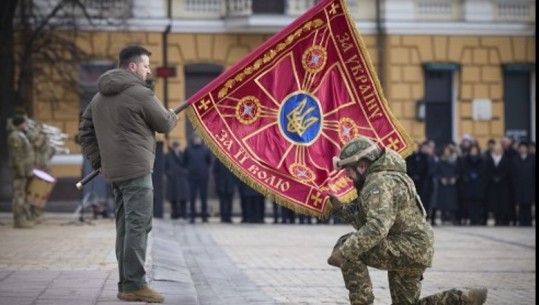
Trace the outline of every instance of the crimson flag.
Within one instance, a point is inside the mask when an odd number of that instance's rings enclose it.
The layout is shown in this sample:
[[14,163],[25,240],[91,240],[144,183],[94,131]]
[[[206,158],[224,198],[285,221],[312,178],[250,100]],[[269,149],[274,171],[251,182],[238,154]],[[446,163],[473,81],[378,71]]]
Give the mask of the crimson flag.
[[193,125],[217,157],[243,181],[275,202],[300,213],[322,217],[326,217],[331,209],[328,193],[333,194],[343,201],[349,201],[357,196],[353,184],[342,171],[334,171],[331,157],[339,155],[341,146],[359,135],[367,136],[382,146],[390,147],[405,157],[413,148],[413,142],[391,112],[385,99],[363,41],[347,11],[345,0],[323,0],[234,65],[188,100],[191,105],[187,113]]

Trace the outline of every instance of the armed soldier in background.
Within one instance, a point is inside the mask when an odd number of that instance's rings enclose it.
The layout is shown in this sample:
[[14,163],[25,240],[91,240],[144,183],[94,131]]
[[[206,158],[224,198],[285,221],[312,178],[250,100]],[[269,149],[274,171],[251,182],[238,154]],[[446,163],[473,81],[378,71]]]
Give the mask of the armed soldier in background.
[[22,116],[16,116],[7,123],[8,134],[9,167],[12,174],[13,198],[12,205],[12,209],[14,217],[14,228],[29,228],[33,227],[34,223],[31,211],[31,207],[27,199],[26,189],[30,178],[32,178],[35,159],[34,156],[34,150],[26,134],[28,126],[26,119]]

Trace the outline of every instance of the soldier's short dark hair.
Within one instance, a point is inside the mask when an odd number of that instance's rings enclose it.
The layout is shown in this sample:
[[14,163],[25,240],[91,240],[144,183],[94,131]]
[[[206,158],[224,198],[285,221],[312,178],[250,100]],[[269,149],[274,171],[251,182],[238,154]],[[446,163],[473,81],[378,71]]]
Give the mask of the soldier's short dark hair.
[[144,55],[150,56],[151,52],[148,50],[140,46],[136,45],[130,45],[121,50],[119,54],[119,67],[122,68],[127,68],[128,64],[132,62],[138,63],[142,61],[141,56]]
[[26,121],[26,119],[22,116],[18,115],[13,117],[12,122],[15,127],[18,127]]

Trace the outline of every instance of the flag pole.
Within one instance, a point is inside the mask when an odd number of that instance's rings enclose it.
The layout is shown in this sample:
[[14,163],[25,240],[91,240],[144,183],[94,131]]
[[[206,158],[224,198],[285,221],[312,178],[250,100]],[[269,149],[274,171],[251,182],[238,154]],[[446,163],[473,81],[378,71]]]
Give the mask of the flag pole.
[[[94,170],[84,177],[79,181],[76,183],[76,187],[78,190],[82,190],[83,186],[89,182],[93,179],[100,173],[101,169],[100,168]],[[178,108],[173,109],[173,111],[176,115],[188,108],[190,104],[186,101],[184,101],[184,102],[177,107]]]

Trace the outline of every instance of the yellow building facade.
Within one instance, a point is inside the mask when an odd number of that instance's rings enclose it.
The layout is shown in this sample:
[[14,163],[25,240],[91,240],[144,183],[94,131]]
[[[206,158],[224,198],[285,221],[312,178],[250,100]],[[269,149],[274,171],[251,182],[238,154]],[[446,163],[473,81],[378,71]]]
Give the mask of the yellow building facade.
[[[457,135],[455,141],[459,140],[463,134],[468,134],[478,141],[483,149],[486,145],[487,141],[492,138],[497,140],[505,134],[504,113],[504,96],[503,73],[502,68],[504,64],[520,63],[535,64],[535,37],[492,36],[408,36],[397,35],[388,37],[386,65],[387,74],[385,92],[393,112],[413,138],[419,141],[426,140],[425,123],[417,121],[417,107],[416,102],[424,98],[425,82],[422,65],[426,63],[456,63],[460,65],[460,69],[455,73],[455,115]],[[473,100],[480,97],[491,100],[491,118],[487,120],[473,120]],[[523,112],[523,116],[532,114]]]
[[[450,28],[453,21],[443,20],[435,26],[438,30],[432,31],[433,20],[420,19],[418,1],[386,1],[384,31],[377,30],[374,14],[363,16],[362,6],[373,12],[375,6],[373,1],[349,1],[354,16],[368,19],[357,24],[374,66],[383,76],[382,85],[391,110],[416,142],[429,139],[428,127],[419,107],[421,100],[425,103],[427,70],[434,65],[442,65],[451,70],[449,107],[451,111],[449,138],[457,143],[464,133],[470,135],[484,148],[489,138],[498,139],[506,133],[504,89],[504,66],[513,64],[525,65],[530,75],[529,91],[529,113],[521,113],[530,120],[528,139],[535,141],[535,29],[535,14],[531,25],[529,19],[517,24],[525,24],[519,28],[511,21],[512,30],[485,30],[481,25],[476,32]],[[203,25],[198,32],[195,24],[188,29],[177,24],[167,36],[168,43],[165,47],[163,31],[151,29],[89,30],[79,36],[78,45],[92,55],[96,62],[107,62],[115,66],[119,51],[128,44],[137,43],[152,51],[151,61],[153,74],[157,67],[165,65],[163,55],[167,55],[167,66],[176,68],[176,76],[165,79],[156,77],[155,94],[170,108],[175,108],[185,100],[187,95],[185,66],[195,64],[212,64],[226,68],[237,62],[297,16],[304,8],[294,14],[290,14],[279,24],[268,23],[266,27],[254,27],[253,11],[244,18],[249,26],[219,29],[219,23],[212,28]],[[80,177],[81,169],[80,147],[74,140],[78,130],[81,102],[79,92],[63,93],[66,97],[60,104],[53,107],[36,96],[33,103],[34,115],[37,120],[58,127],[71,136],[67,143],[75,159],[68,161],[57,158],[53,163],[53,173],[58,177]],[[185,147],[187,139],[184,115],[180,114],[180,121],[175,130],[166,137],[158,136],[161,141],[179,140]],[[391,17],[401,20],[404,3],[409,4],[415,17],[406,22],[407,31],[397,24],[391,25]],[[459,1],[442,1],[452,7],[464,5]],[[174,1],[173,6],[181,10],[183,1]],[[164,81],[168,82],[168,93],[164,92]],[[465,20],[456,20],[457,24],[466,24]],[[209,18],[208,23],[216,22],[214,18]],[[186,15],[179,14],[179,19]]]

